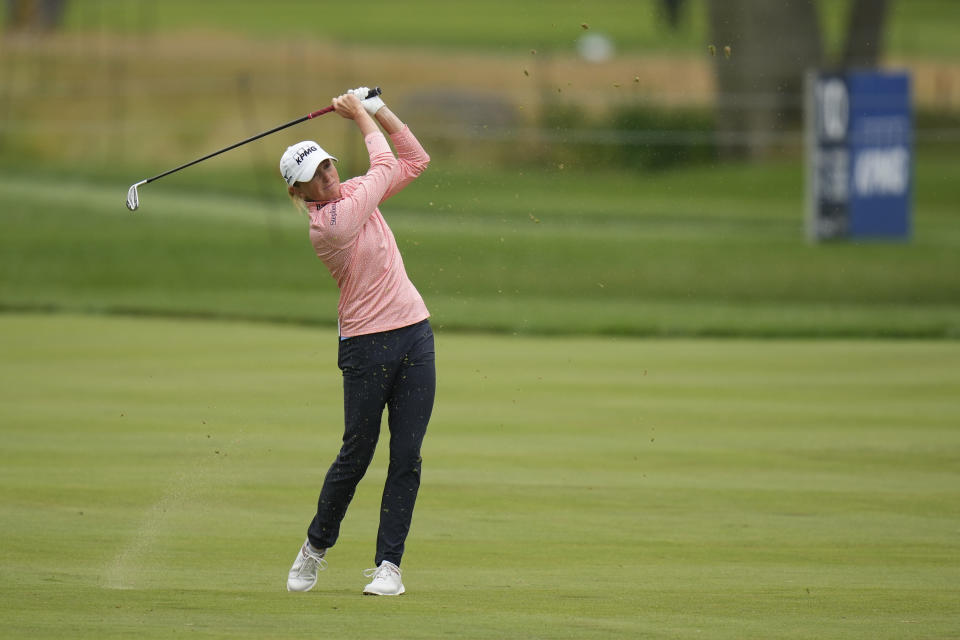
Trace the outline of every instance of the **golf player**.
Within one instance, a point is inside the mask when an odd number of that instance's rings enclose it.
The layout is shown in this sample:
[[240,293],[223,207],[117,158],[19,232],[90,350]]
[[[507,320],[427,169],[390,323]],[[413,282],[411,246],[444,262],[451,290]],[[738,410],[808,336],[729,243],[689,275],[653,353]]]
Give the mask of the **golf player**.
[[[427,307],[407,274],[396,241],[378,206],[417,177],[426,167],[430,158],[406,125],[377,96],[364,99],[369,90],[362,86],[332,100],[335,112],[356,125],[364,139],[369,155],[370,169],[363,175],[341,183],[333,157],[314,141],[305,141],[291,146],[283,153],[279,166],[290,196],[309,216],[309,240],[340,288],[338,367],[342,370],[345,426],[341,449],[327,472],[307,536],[289,572],[287,582],[288,591],[308,591],[316,584],[318,571],[326,567],[326,551],[337,542],[340,525],[357,486],[374,456],[384,408],[388,408],[389,464],[382,498],[374,568],[363,573],[371,579],[362,593],[373,595],[403,595],[400,567],[420,482],[421,446],[432,411],[436,386],[434,343]],[[381,128],[386,132],[397,152],[395,157]]]

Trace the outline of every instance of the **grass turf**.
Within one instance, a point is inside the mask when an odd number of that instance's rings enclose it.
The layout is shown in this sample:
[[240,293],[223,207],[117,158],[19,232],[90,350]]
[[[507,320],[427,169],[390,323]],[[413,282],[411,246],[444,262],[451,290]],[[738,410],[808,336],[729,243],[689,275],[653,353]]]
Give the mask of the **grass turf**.
[[[441,162],[383,208],[397,236],[409,272],[433,311],[438,327],[525,333],[721,336],[852,336],[955,337],[960,334],[959,240],[951,196],[957,193],[949,158],[927,154],[919,167],[914,237],[907,243],[871,243],[812,246],[804,243],[800,199],[802,175],[796,163],[690,169],[658,175],[587,173],[572,181],[566,172],[494,171],[484,174],[457,173]],[[178,178],[142,188],[140,210],[133,215],[122,206],[126,183],[60,180],[52,190],[47,181],[12,172],[0,175],[0,308],[49,309],[263,319],[335,325],[337,289],[309,247],[304,224],[278,190],[268,201],[246,192],[206,192]],[[216,185],[242,182],[242,175],[235,171],[210,181]]]
[[371,564],[383,463],[381,450],[359,492],[316,591],[287,595],[282,586],[340,434],[340,386],[332,331],[235,323],[0,314],[0,436],[0,513],[5,535],[0,551],[0,625],[8,637],[167,637],[187,632],[204,637],[283,637],[315,631],[341,638],[369,637],[377,628],[394,638],[542,638],[747,638],[944,638],[960,627],[960,588],[956,576],[960,451],[960,345],[954,342],[633,340],[609,338],[520,338],[438,333],[440,395],[425,447],[424,483],[404,564],[409,594],[399,599],[362,598],[360,570]]
[[[187,29],[240,32],[254,37],[281,36],[294,43],[311,38],[363,44],[373,42],[418,47],[473,48],[500,51],[524,51],[534,46],[543,49],[571,49],[586,25],[591,31],[609,35],[620,50],[693,51],[705,53],[709,39],[708,6],[704,0],[687,0],[678,29],[668,28],[659,0],[644,0],[627,3],[616,0],[594,0],[588,6],[577,0],[513,2],[509,0],[490,0],[482,5],[464,5],[435,0],[419,0],[405,4],[402,10],[386,0],[368,0],[363,30],[354,28],[357,13],[352,6],[327,4],[313,7],[298,0],[276,0],[268,5],[251,0],[233,0],[226,11],[223,2],[194,3],[189,0],[166,0],[162,2],[128,2],[109,11],[91,3],[69,3],[66,15],[66,29],[82,31],[109,30],[143,35]],[[913,0],[906,4],[896,3],[891,7],[885,46],[896,55],[922,55],[956,59],[958,53],[953,31],[948,27],[960,17],[960,8],[940,0]],[[849,0],[816,3],[825,41],[830,51],[839,50],[849,15]]]

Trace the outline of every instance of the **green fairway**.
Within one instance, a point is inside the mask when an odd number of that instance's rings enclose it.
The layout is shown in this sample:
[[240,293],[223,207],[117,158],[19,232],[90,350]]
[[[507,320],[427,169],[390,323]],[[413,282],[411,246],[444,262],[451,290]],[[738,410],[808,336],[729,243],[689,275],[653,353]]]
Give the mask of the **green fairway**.
[[0,625],[5,637],[297,637],[307,631],[326,637],[457,638],[949,638],[960,630],[960,541],[960,343],[929,341],[661,341],[606,338],[534,338],[438,333],[439,399],[424,450],[424,482],[404,565],[408,594],[398,599],[363,598],[361,570],[372,565],[379,489],[386,469],[382,449],[362,484],[317,589],[305,595],[284,592],[284,576],[302,539],[324,473],[339,444],[341,403],[335,332],[329,329],[68,315],[22,315],[0,314],[0,520],[5,535],[0,552]]
[[[438,327],[511,333],[720,336],[838,336],[955,337],[960,334],[960,236],[954,219],[957,185],[949,169],[953,159],[925,155],[918,183],[915,235],[909,243],[872,243],[811,246],[802,239],[802,174],[797,163],[688,169],[655,176],[597,173],[570,181],[572,174],[546,171],[493,171],[479,175],[454,172],[451,163],[433,165],[419,182],[383,206],[400,245],[408,271],[426,299]],[[258,319],[335,326],[337,288],[309,246],[304,218],[297,216],[279,187],[268,201],[238,190],[221,192],[195,187],[189,178],[143,187],[141,209],[131,214],[123,205],[126,183],[61,181],[51,190],[44,181],[13,172],[0,177],[0,308],[61,310]],[[231,171],[210,182],[217,185],[245,183],[243,172]]]

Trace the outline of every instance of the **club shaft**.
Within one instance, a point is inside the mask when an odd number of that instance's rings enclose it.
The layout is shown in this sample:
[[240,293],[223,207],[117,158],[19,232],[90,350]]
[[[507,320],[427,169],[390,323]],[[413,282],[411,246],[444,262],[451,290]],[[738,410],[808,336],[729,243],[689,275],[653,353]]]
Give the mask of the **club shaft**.
[[[234,144],[162,173],[145,180],[143,184],[149,183],[153,181],[181,170],[218,155],[266,136],[305,121],[330,112],[335,108],[331,105],[291,121],[250,137]],[[377,87],[370,90],[367,97],[373,97],[380,94],[381,90]]]
[[314,116],[309,114],[264,132],[258,134],[219,150],[157,175],[146,180],[145,183],[149,183],[153,181],[218,155],[253,141],[304,121]]

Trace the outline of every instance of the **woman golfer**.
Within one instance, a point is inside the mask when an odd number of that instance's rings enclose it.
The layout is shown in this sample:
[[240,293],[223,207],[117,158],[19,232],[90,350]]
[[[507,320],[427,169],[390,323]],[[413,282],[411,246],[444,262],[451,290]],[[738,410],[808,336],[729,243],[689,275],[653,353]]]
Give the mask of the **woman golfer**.
[[[378,206],[407,185],[425,169],[430,158],[404,123],[377,97],[362,99],[369,89],[360,87],[332,100],[336,113],[356,124],[366,143],[371,168],[363,176],[340,182],[334,158],[311,140],[288,147],[280,160],[280,172],[294,201],[308,212],[310,241],[340,289],[338,367],[342,370],[345,426],[341,450],[327,472],[318,500],[317,512],[307,530],[307,537],[287,576],[288,591],[308,591],[317,583],[317,572],[326,567],[325,553],[337,541],[340,525],[358,484],[375,454],[383,411],[387,407],[390,436],[389,465],[382,498],[374,568],[364,573],[372,579],[362,593],[374,595],[399,595],[405,592],[399,571],[420,481],[422,443],[432,411],[436,386],[433,335],[426,306],[407,274],[394,237]],[[398,153],[396,158],[377,123],[388,133]]]

